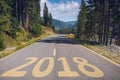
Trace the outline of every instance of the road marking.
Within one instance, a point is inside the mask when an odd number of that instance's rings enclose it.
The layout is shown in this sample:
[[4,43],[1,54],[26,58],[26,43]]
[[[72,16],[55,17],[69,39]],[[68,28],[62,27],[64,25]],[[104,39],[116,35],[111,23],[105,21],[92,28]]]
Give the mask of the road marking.
[[[32,73],[33,76],[39,78],[40,77],[44,77],[48,75],[52,72],[54,65],[54,59],[50,57],[46,57],[42,59],[36,64],[36,65],[33,70]],[[40,70],[40,68],[42,65],[44,61],[47,61],[45,60],[49,60],[49,63],[47,68],[43,71]]]
[[13,69],[9,70],[1,75],[1,77],[22,77],[28,72],[26,71],[19,71],[19,70],[32,64],[37,61],[38,58],[34,57],[30,57],[32,58],[28,58],[25,60],[30,60],[28,62],[20,66]]
[[105,57],[94,51],[88,48],[81,45],[81,47],[82,47],[92,52],[97,55],[110,62],[114,64],[119,67],[120,67],[120,65],[117,63]]
[[[41,59],[36,64],[33,69],[32,74],[33,76],[38,78],[40,77],[44,77],[48,75],[53,71],[54,67],[54,58],[50,57],[46,57]],[[86,59],[79,57],[73,57],[72,60],[76,63],[78,64],[78,68],[81,72],[87,76],[92,77],[103,77],[104,75],[104,74],[100,69],[93,65],[88,63]],[[20,66],[9,70],[3,73],[0,77],[21,77],[26,76],[24,75],[28,72],[25,70],[24,71],[20,69],[27,67],[37,61],[39,59],[36,57],[31,57],[26,59],[26,60],[30,60],[28,62],[22,65],[20,65]],[[64,71],[58,71],[58,76],[61,77],[79,77],[79,73],[76,71],[72,71],[70,68],[69,64],[66,59],[65,57],[62,57],[58,58],[58,61],[61,61],[64,69],[62,70]],[[49,63],[46,69],[41,71],[40,69],[43,64],[46,60],[49,60]],[[85,66],[87,66],[93,69],[94,71],[92,72],[86,69]]]
[[62,58],[58,58],[58,61],[62,61],[63,66],[64,70],[62,71],[58,71],[58,76],[61,77],[79,77],[79,76],[78,72],[74,71],[71,70],[67,61],[65,57],[60,57]]
[[53,55],[56,56],[57,52],[56,54],[56,49],[54,49],[54,51]]
[[[100,70],[100,69],[93,65],[88,63],[89,62],[85,59],[80,57],[74,57],[73,60],[75,62],[78,64],[78,68],[81,72],[90,77],[103,77],[104,75],[103,71]],[[85,68],[85,66],[90,68],[94,70],[95,71],[90,71]]]

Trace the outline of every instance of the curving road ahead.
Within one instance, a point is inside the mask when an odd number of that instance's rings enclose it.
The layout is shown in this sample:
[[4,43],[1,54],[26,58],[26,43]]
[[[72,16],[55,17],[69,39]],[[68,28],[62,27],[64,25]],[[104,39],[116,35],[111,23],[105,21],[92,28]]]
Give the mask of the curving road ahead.
[[63,35],[56,35],[47,38],[40,41],[38,41],[31,45],[24,48],[5,58],[0,60],[0,80],[120,80],[120,66],[114,64],[108,60],[104,59],[104,58],[99,56],[93,52],[89,50],[67,38]]

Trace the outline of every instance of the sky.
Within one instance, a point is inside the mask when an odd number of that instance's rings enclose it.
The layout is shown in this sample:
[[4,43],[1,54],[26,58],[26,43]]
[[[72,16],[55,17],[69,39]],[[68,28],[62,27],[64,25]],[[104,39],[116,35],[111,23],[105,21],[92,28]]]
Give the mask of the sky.
[[46,1],[48,8],[49,12],[51,13],[54,19],[56,19],[67,22],[68,21],[76,21],[79,10],[80,2],[80,0],[41,0],[41,16],[43,16],[43,12],[44,4]]

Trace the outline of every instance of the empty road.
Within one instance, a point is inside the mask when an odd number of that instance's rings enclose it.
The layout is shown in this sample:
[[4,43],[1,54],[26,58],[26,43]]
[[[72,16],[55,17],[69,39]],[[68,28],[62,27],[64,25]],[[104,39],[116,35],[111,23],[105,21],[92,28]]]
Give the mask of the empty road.
[[55,35],[36,42],[20,50],[5,58],[0,60],[0,80],[120,80],[120,66],[118,66],[107,60],[97,55],[91,51],[85,48],[73,41],[67,38],[63,35]]

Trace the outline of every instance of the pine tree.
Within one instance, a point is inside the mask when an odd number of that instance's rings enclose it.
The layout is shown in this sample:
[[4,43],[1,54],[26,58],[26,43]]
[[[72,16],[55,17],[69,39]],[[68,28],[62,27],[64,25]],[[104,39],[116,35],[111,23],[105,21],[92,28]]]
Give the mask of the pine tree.
[[[113,39],[115,43],[113,43],[118,45],[120,44],[120,29],[119,25],[120,21],[119,23],[120,19],[120,10],[119,12],[120,5],[120,1],[118,0],[89,0],[89,2],[93,2],[89,4],[88,2],[88,4],[91,8],[91,6],[94,7],[90,9],[89,7],[89,9],[94,12],[94,14],[93,18],[87,20],[90,22],[86,25],[92,27],[93,25],[94,24],[95,27],[94,27],[92,32],[94,33],[94,31],[98,33],[98,37],[99,41],[98,39],[99,43],[100,43],[104,45],[112,44],[113,42]],[[90,16],[90,12],[89,11],[87,15]],[[92,20],[95,19],[95,21]],[[92,25],[89,24],[91,23]],[[95,22],[93,23],[91,22]],[[98,30],[95,30],[96,29]]]
[[84,0],[82,0],[81,3],[81,7],[78,15],[77,26],[77,38],[78,38],[82,35],[84,35],[85,27],[87,21],[86,10],[86,4]]
[[119,25],[120,21],[120,10],[119,12],[120,5],[120,1],[118,0],[113,0],[115,1],[110,0],[111,2],[110,7],[111,5],[111,12],[114,14],[111,14],[112,18],[112,22],[110,23],[114,23],[111,25],[113,26],[111,32],[110,44],[112,44],[113,40],[115,40],[115,44],[118,45],[120,45],[120,25],[119,27],[120,23]]
[[27,12],[29,13],[27,13],[29,17],[28,16],[29,22],[28,23],[29,29],[31,33],[31,34],[36,36],[40,35],[41,31],[41,26],[40,22],[41,24],[40,13],[40,3],[39,5],[40,1],[41,0],[30,0],[28,1]]
[[47,4],[45,2],[44,7],[43,13],[44,19],[44,26],[48,27],[49,21],[49,14]]
[[3,32],[9,31],[11,24],[11,20],[10,22],[11,16],[10,11],[11,13],[11,7],[7,4],[5,0],[0,0],[0,32],[1,32],[5,31]]
[[52,29],[52,16],[50,12],[49,17],[49,25]]
[[41,32],[41,26],[40,11],[40,0],[0,0],[0,45],[0,50],[3,50],[5,48],[4,41],[2,37],[4,36],[2,35],[1,34],[3,34],[7,35],[16,40],[17,34],[17,32],[21,32],[21,27],[22,27],[27,31],[34,36],[39,36]]
[[55,30],[55,28],[53,24],[52,25],[53,21],[52,23],[53,17],[52,19],[52,14],[50,12],[49,17],[49,26],[54,32]]

